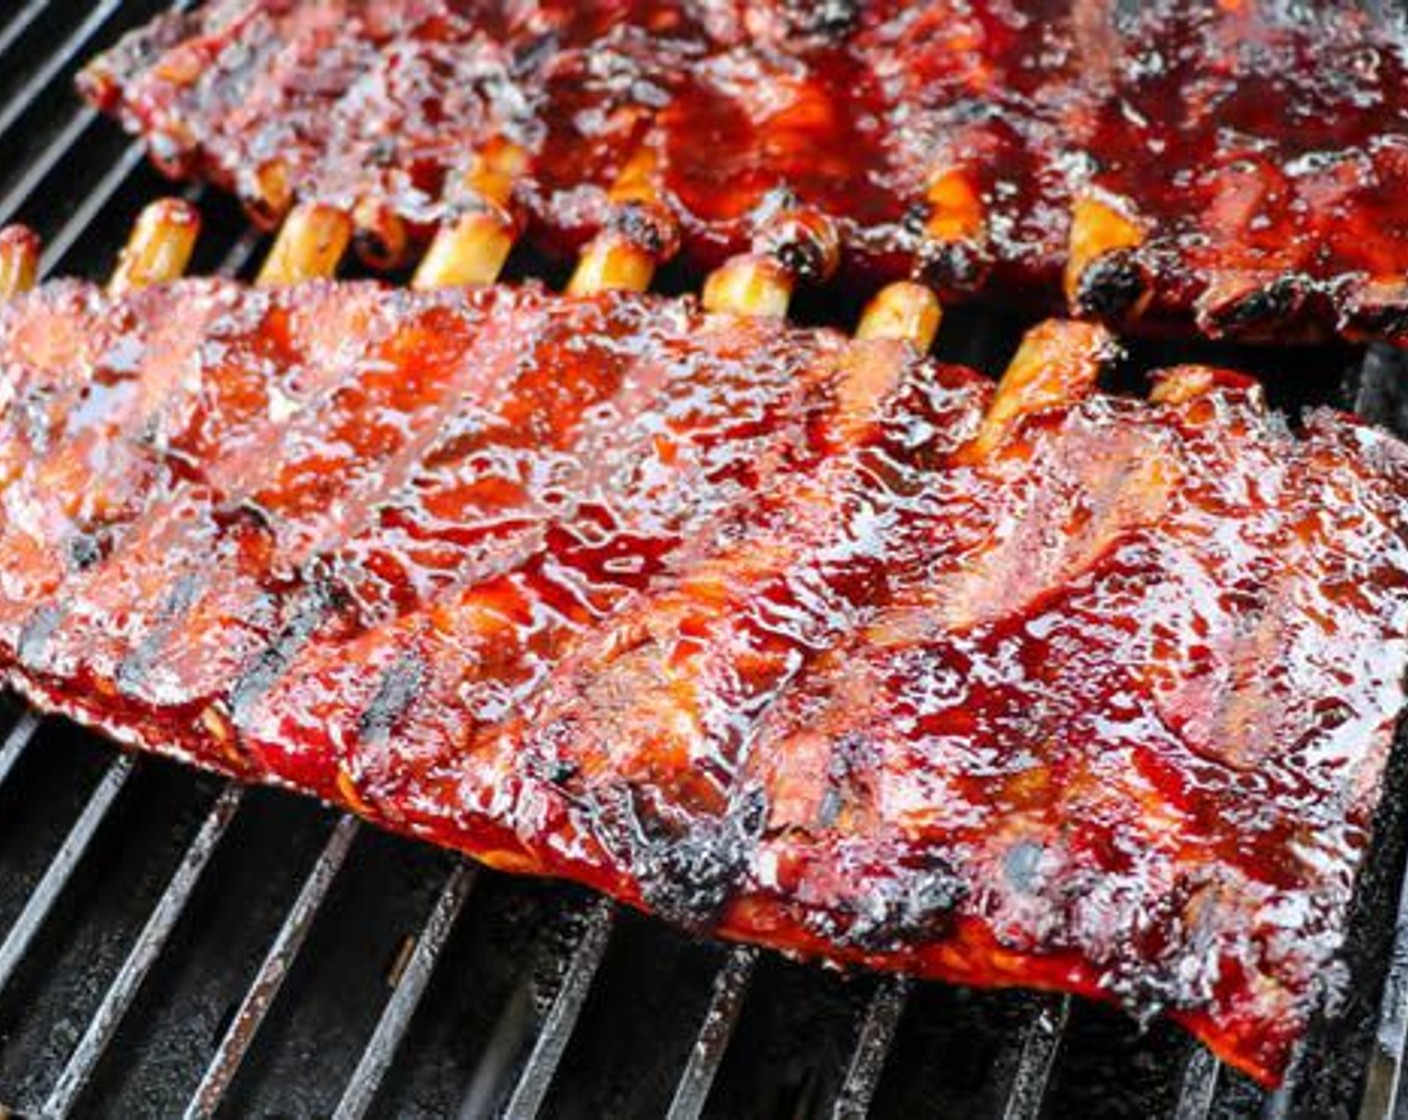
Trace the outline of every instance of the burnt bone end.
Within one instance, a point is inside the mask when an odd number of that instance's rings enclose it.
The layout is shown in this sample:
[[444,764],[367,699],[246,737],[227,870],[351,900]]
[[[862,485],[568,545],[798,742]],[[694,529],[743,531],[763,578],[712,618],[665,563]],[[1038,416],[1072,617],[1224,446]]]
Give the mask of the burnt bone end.
[[981,290],[989,279],[993,264],[991,256],[978,242],[924,240],[917,251],[914,266],[914,279],[935,289],[942,295],[953,297],[971,296]]
[[661,205],[638,200],[629,200],[619,204],[612,210],[607,222],[608,228],[658,262],[663,262],[674,256],[679,247],[679,230],[673,216]]
[[407,248],[404,241],[394,238],[388,228],[360,226],[354,230],[352,246],[359,260],[372,269],[382,271],[393,270],[405,263]]
[[1071,310],[1074,315],[1119,324],[1135,317],[1151,294],[1152,284],[1150,276],[1132,250],[1120,249],[1104,253],[1089,264],[1080,276],[1073,294]]
[[1276,337],[1301,318],[1312,293],[1309,281],[1301,275],[1285,274],[1265,282],[1255,281],[1210,290],[1199,302],[1197,317],[1201,328],[1210,336],[1251,340]]

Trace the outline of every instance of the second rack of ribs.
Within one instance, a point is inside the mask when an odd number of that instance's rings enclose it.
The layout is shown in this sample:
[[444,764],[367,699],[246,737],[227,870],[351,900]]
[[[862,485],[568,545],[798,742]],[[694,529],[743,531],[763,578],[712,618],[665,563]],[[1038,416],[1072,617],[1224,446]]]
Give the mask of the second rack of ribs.
[[1270,1081],[1338,978],[1335,961],[1402,690],[1408,562],[1401,498],[1408,476],[1403,447],[1355,421],[1319,412],[1294,436],[1264,412],[1256,386],[1234,375],[1193,367],[1164,374],[1151,402],[1112,398],[1094,389],[1109,339],[1089,325],[1050,325],[1031,334],[999,389],[969,370],[924,361],[908,345],[700,312],[686,302],[618,294],[569,301],[532,287],[418,293],[330,282],[266,291],[215,280],[179,282],[115,298],[77,281],[50,284],[0,310],[4,527],[0,529],[0,653],[12,682],[37,701],[133,743],[241,777],[284,783],[507,869],[572,877],[689,926],[811,954],[968,982],[1055,987],[1173,1013],[1231,1061]]
[[1064,292],[1075,311],[1135,329],[1199,328],[1216,336],[1288,339],[1331,333],[1408,340],[1408,77],[1402,21],[1364,6],[1188,3],[900,4],[879,0],[838,3],[500,3],[225,0],[159,21],[90,67],[89,96],[147,136],[162,165],[175,174],[202,173],[241,193],[255,215],[272,224],[296,198],[324,200],[356,213],[369,258],[394,261],[431,227],[461,206],[501,206],[468,186],[484,160],[513,181],[505,221],[527,221],[538,244],[569,250],[605,226],[665,257],[676,248],[705,268],[744,248],[770,213],[795,204],[832,217],[841,227],[848,280],[916,273],[951,297],[985,294],[1052,301]]

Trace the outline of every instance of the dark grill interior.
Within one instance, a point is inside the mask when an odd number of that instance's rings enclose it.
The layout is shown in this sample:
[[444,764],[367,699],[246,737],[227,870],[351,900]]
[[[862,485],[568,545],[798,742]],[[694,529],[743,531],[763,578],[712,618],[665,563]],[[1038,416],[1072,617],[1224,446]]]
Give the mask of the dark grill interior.
[[[578,890],[481,871],[445,853],[375,832],[314,803],[268,790],[247,790],[160,761],[123,755],[69,725],[42,722],[10,705],[0,763],[0,1099],[16,1114],[611,1117],[1100,1116],[1406,1116],[1398,1086],[1408,1026],[1408,897],[1402,894],[1404,767],[1400,749],[1349,956],[1355,979],[1340,1017],[1316,1033],[1287,1089],[1269,1098],[1162,1022],[1141,1028],[1114,1010],[1028,993],[983,993],[831,971],[688,938]],[[164,6],[155,2],[11,0],[0,14],[0,224],[22,219],[46,236],[46,274],[105,275],[142,203],[169,189],[125,138],[71,95],[71,75],[85,57]],[[1408,434],[1408,390],[1400,357],[1340,349],[1290,354],[1137,345],[1120,376],[1135,388],[1150,365],[1195,355],[1277,373],[1271,399],[1289,414],[1315,400],[1353,408]],[[228,199],[193,189],[208,222],[192,271],[247,275],[263,248]],[[997,370],[1024,323],[959,312],[947,320],[938,349],[947,358]],[[801,317],[845,322],[855,309],[819,297],[802,301]],[[518,270],[558,276],[549,262],[515,260]]]

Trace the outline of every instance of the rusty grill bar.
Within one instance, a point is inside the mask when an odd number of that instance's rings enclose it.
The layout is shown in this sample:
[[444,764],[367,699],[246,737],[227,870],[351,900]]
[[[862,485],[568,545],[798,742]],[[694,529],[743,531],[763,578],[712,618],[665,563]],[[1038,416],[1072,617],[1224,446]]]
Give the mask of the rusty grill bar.
[[[1056,1113],[1063,1093],[1115,1116],[1125,1104],[1178,1119],[1305,1112],[1307,1082],[1327,1079],[1313,1052],[1289,1089],[1268,1098],[1167,1027],[1141,1038],[1118,1017],[1066,998],[963,993],[891,978],[840,979],[751,950],[697,944],[573,889],[511,880],[383,835],[284,794],[243,788],[99,746],[71,728],[13,709],[0,751],[0,880],[17,886],[0,900],[0,1105],[41,1115],[110,1114],[139,1099],[198,1118],[253,1110],[331,1113],[344,1120],[375,1114],[531,1117],[661,1114],[679,1120],[722,1114],[808,1116],[906,1115],[952,1079],[966,1114],[1021,1118]],[[0,224],[23,218],[47,235],[43,273],[98,274],[112,258],[138,205],[163,188],[140,152],[71,96],[72,72],[95,49],[167,5],[27,0],[0,20]],[[1361,1009],[1367,1051],[1329,1060],[1344,1086],[1361,1080],[1345,1061],[1365,1066],[1360,1120],[1401,1115],[1408,1030],[1408,882],[1400,884],[1401,844],[1385,844],[1365,893],[1374,974],[1388,967],[1381,1005]],[[134,931],[80,992],[60,980],[75,932],[59,919],[82,914],[95,863],[111,867],[116,831],[144,804],[180,802],[165,836],[145,830],[126,863],[141,883],[117,911]],[[320,936],[331,957],[362,924],[377,925],[397,952],[371,991],[380,1001],[361,1013],[360,1040],[296,1037],[299,1003],[331,1006],[321,1022],[334,1024],[343,1002],[303,950]],[[200,929],[218,936],[219,895],[239,892],[233,833],[263,836],[289,874],[287,906],[272,897],[256,906],[267,930],[239,936],[244,952],[217,976],[189,943]],[[1408,372],[1401,356],[1372,351],[1352,375],[1348,401],[1368,417],[1408,433]],[[245,276],[263,244],[226,200],[192,190],[211,220],[195,269]],[[989,366],[1016,335],[1011,325],[959,313],[946,331],[947,356]],[[1120,1062],[1104,1066],[1107,1085],[1075,1085],[1090,1068],[1091,1034],[1119,1034],[1121,1047],[1158,1067],[1154,1092],[1120,1085]],[[162,1015],[163,1000],[203,963],[217,1016]],[[664,973],[663,1016],[640,1006],[631,976],[642,944]],[[92,1005],[41,1043],[31,995]],[[125,1073],[169,1045],[172,1059],[155,1084],[135,1086]],[[622,1014],[636,1021],[606,1062],[599,1024],[620,1024]],[[270,813],[293,822],[294,843],[259,818]],[[396,889],[395,914],[378,919],[376,905]],[[417,1029],[438,1065],[418,1062]],[[658,1037],[662,1056],[629,1050]],[[604,1065],[598,1086],[583,1077]],[[303,1064],[308,1083],[287,1075]]]

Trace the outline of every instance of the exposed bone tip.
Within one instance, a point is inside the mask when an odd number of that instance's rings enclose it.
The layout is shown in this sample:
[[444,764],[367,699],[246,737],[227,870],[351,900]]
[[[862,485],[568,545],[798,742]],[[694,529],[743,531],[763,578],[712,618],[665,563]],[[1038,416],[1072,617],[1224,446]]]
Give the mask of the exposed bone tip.
[[194,205],[181,199],[165,198],[148,205],[137,219],[109,283],[108,290],[115,295],[177,279],[185,273],[195,248],[201,225],[201,215]]
[[353,230],[352,218],[341,209],[322,203],[304,203],[295,208],[281,228],[258,279],[259,285],[274,286],[333,276],[351,241]]
[[515,183],[528,166],[528,154],[522,147],[500,138],[491,141],[471,157],[464,175],[448,187],[446,201],[451,213],[435,234],[411,281],[413,287],[422,290],[493,283],[503,270],[520,231],[520,221],[511,205]]
[[767,220],[753,240],[753,253],[772,256],[800,282],[812,284],[824,283],[832,278],[839,268],[841,257],[841,238],[834,221],[820,212],[799,208],[791,208],[780,211]]
[[982,287],[991,271],[992,260],[985,246],[987,224],[986,205],[971,171],[963,167],[946,167],[931,176],[924,203],[917,207],[912,217],[920,240],[915,261],[916,276],[945,294],[958,295],[971,293]]
[[926,286],[912,282],[902,281],[885,286],[869,303],[862,315],[856,333],[857,339],[906,339],[922,352],[931,348],[941,323],[942,311],[938,297]]
[[1078,357],[1081,362],[1102,365],[1117,358],[1121,352],[1118,342],[1109,328],[1098,322],[1060,318],[1049,318],[1038,323],[1025,333],[1014,361],[1024,357],[1028,360],[1056,361],[1069,357]]
[[1216,397],[1235,398],[1253,415],[1268,415],[1268,410],[1263,387],[1256,379],[1245,374],[1217,367],[1198,364],[1185,364],[1156,371],[1152,375],[1152,386],[1149,396],[1151,403],[1172,406],[1183,406],[1211,400]]
[[1109,331],[1100,324],[1080,320],[1046,320],[1028,331],[1003,376],[978,433],[960,456],[971,462],[989,457],[1026,415],[1073,404],[1095,393],[1100,371],[1120,353],[1118,347]]
[[517,226],[498,211],[480,208],[460,214],[439,228],[412,278],[412,287],[422,290],[492,283],[497,279],[507,261],[515,241]]
[[678,252],[680,240],[678,218],[660,199],[657,177],[657,155],[652,149],[642,146],[627,161],[607,194],[612,207],[603,226],[585,248],[567,288],[568,294],[580,296],[608,290],[645,291],[652,281],[657,267]]
[[8,251],[29,250],[38,251],[41,245],[41,240],[38,234],[26,225],[15,223],[0,229],[0,248]]
[[42,244],[38,235],[26,226],[15,224],[0,230],[0,301],[32,289],[36,283]]
[[1146,239],[1141,223],[1130,213],[1126,202],[1097,191],[1080,197],[1072,207],[1064,288],[1072,314],[1098,317],[1111,322],[1126,322],[1139,318],[1152,296],[1152,283],[1137,254]]
[[607,291],[643,292],[649,288],[655,274],[656,260],[652,255],[633,241],[611,230],[604,230],[593,239],[584,250],[566,289],[571,296],[585,296]]
[[276,158],[260,165],[239,190],[240,199],[249,218],[262,231],[271,232],[279,227],[293,208],[294,194],[290,169],[284,160]]
[[702,301],[706,311],[759,318],[786,318],[795,283],[792,271],[770,254],[749,253],[733,257],[708,276],[703,289]]

